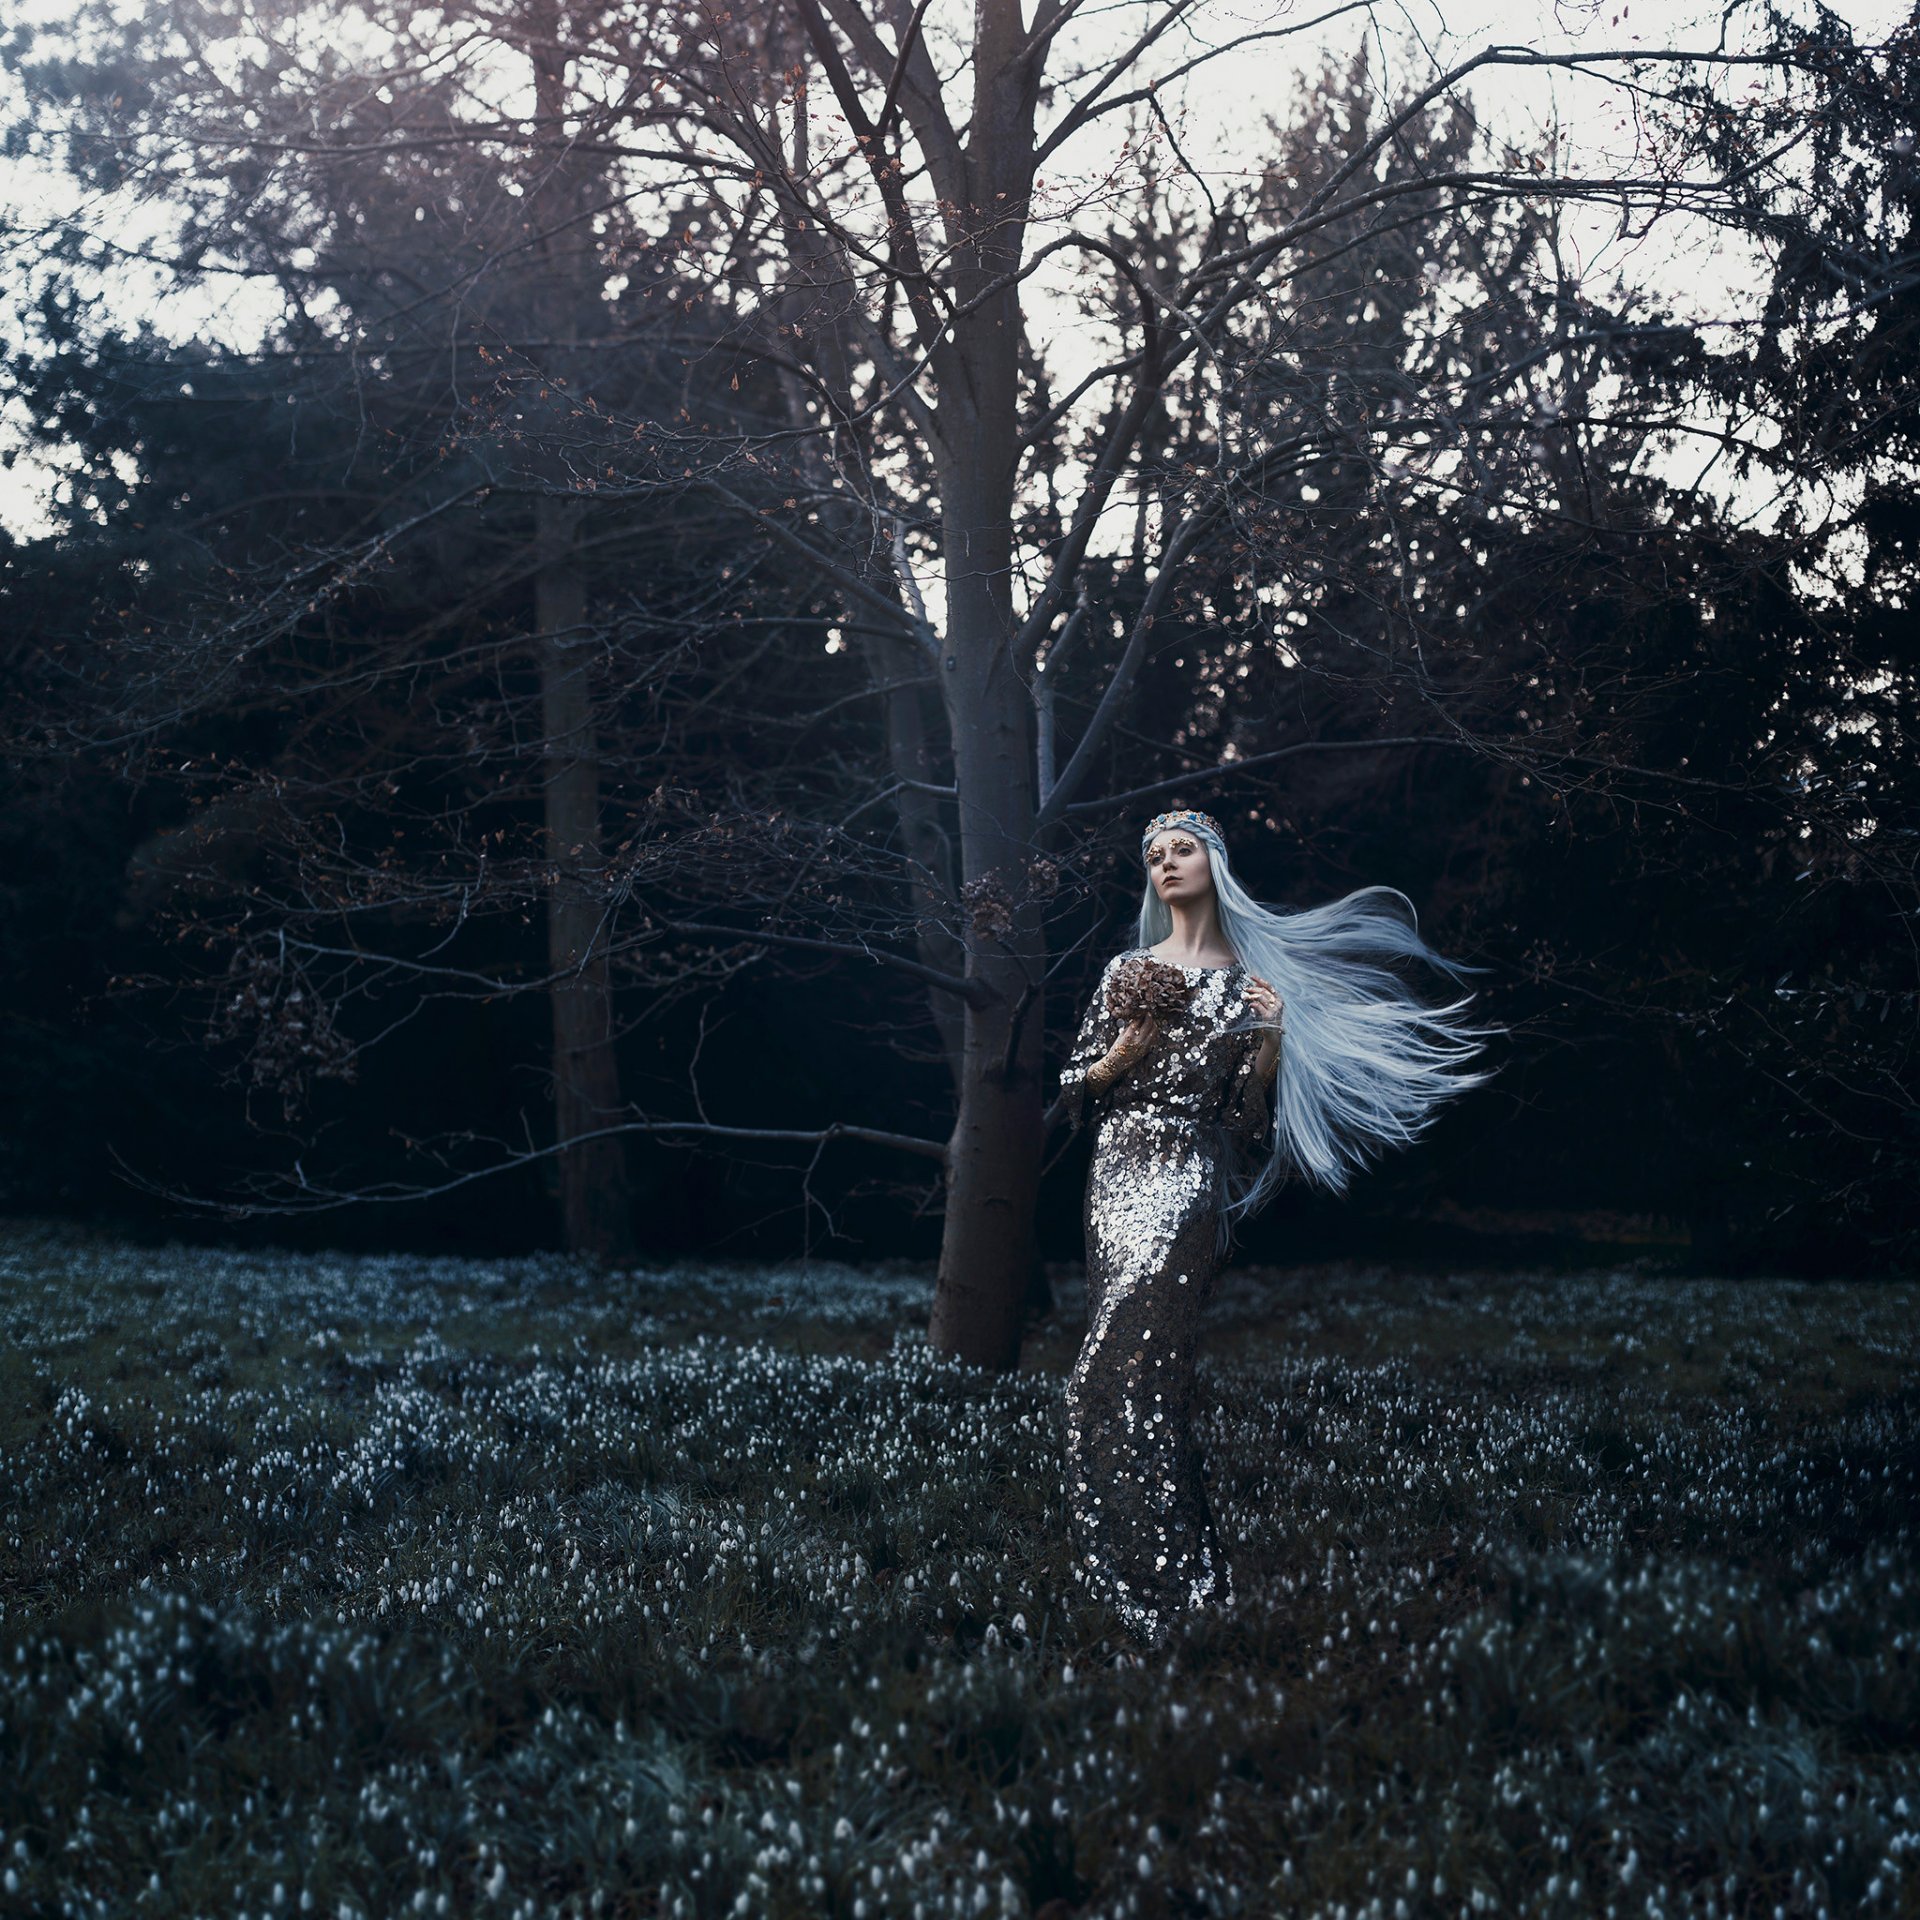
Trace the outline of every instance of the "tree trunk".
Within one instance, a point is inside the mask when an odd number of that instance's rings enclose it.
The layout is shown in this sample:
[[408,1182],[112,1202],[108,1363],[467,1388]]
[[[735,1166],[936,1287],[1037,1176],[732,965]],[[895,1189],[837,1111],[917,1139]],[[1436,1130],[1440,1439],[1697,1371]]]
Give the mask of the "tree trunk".
[[548,921],[553,1047],[552,1074],[562,1230],[565,1248],[612,1262],[631,1260],[635,1251],[625,1137],[614,1132],[586,1138],[619,1122],[621,1105],[604,909],[595,881],[602,870],[599,757],[590,696],[593,649],[585,624],[584,582],[567,536],[566,502],[544,497],[537,505],[543,559],[536,580],[536,640],[542,689],[546,847],[549,866]]
[[986,485],[949,487],[944,502],[949,586],[947,652],[943,663],[961,814],[961,865],[975,910],[967,921],[968,977],[989,991],[966,1008],[959,1109],[947,1153],[943,1242],[929,1337],[933,1348],[977,1365],[1005,1369],[1017,1364],[1037,1246],[1036,1213],[1043,1146],[1044,935],[1027,874],[1034,855],[1034,724],[1031,700],[1009,656],[1010,513],[996,515],[997,447],[983,450]]
[[1028,43],[1018,0],[980,0],[975,11],[974,102],[965,156],[965,205],[946,212],[955,236],[957,314],[936,359],[943,447],[938,457],[948,617],[941,677],[951,729],[962,870],[972,917],[966,927],[969,979],[986,991],[967,1003],[958,1114],[947,1152],[943,1245],[929,1336],[934,1349],[994,1369],[1016,1365],[1037,1253],[1036,1215],[1043,1146],[1044,934],[1028,873],[1038,848],[1034,708],[1011,652],[1013,513],[1018,441],[1019,262],[1032,183],[1040,55]]
[[969,977],[988,980],[997,990],[991,1003],[967,1008],[962,1081],[956,1121],[947,1149],[943,1240],[929,1338],[934,1349],[979,1366],[1007,1369],[1017,1364],[1033,1273],[1037,1260],[1036,1213],[1044,1137],[1041,1079],[1042,1012],[1038,989],[1027,984],[1039,969],[1019,956],[991,956],[975,950]]

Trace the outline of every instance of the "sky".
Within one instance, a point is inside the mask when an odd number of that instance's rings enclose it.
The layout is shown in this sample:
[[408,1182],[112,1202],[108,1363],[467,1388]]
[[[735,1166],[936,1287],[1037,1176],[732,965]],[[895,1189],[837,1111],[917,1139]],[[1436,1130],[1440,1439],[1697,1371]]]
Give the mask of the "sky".
[[[1253,29],[1332,16],[1299,36],[1240,51],[1188,81],[1172,114],[1184,151],[1201,172],[1230,178],[1244,167],[1260,114],[1286,99],[1298,71],[1316,68],[1324,51],[1349,57],[1363,32],[1373,33],[1387,70],[1404,72],[1409,55],[1449,66],[1492,42],[1548,50],[1624,50],[1652,45],[1711,46],[1713,8],[1685,0],[1390,0],[1365,10],[1334,0],[1263,5],[1259,0],[1213,0],[1198,12],[1193,48]],[[1498,68],[1475,74],[1471,89],[1483,119],[1524,145],[1557,127],[1565,140],[1568,170],[1588,171],[1631,152],[1616,89],[1557,71]],[[1597,209],[1569,221],[1569,236],[1588,284],[1605,285],[1615,276],[1662,291],[1680,313],[1710,321],[1744,309],[1752,277],[1747,265],[1703,244],[1683,248],[1672,230],[1652,242],[1618,240],[1617,217]],[[144,315],[176,337],[222,338],[243,346],[257,337],[279,307],[277,290],[226,283],[185,294],[170,290],[158,269],[123,273],[109,288],[110,305],[128,319]],[[163,230],[155,213],[80,209],[72,184],[27,160],[0,161],[0,191],[17,219],[74,210],[120,242]],[[23,441],[21,410],[0,393],[0,447],[18,455],[0,474],[0,522],[22,537],[44,530],[50,465]],[[1892,0],[1845,0],[1834,9],[1864,34],[1885,31],[1905,18],[1909,8]],[[1054,334],[1051,347],[1063,380],[1072,377],[1072,329]],[[1103,163],[1098,139],[1074,154],[1072,170],[1082,175]],[[26,0],[20,11],[58,18],[58,0]],[[1096,5],[1081,16],[1091,33],[1100,31],[1101,11]],[[0,270],[17,290],[15,264],[0,253]],[[0,326],[10,326],[11,298],[0,309]],[[1110,18],[1139,17],[1131,8]]]

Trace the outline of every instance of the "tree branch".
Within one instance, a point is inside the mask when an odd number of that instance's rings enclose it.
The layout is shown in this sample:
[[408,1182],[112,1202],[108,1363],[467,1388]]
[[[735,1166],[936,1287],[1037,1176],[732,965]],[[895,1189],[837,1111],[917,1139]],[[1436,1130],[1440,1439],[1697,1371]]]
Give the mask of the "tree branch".
[[732,927],[717,924],[665,920],[655,913],[651,917],[652,926],[666,931],[724,938],[745,945],[768,944],[814,950],[886,964],[979,1007],[992,999],[991,990],[982,983],[951,974],[908,957],[847,942]]

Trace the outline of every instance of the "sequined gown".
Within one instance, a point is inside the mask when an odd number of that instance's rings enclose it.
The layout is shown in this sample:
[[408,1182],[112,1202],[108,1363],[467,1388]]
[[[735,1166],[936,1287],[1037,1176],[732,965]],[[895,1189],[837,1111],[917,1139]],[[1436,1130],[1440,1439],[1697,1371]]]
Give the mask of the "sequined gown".
[[1064,1449],[1075,1578],[1113,1608],[1138,1637],[1157,1646],[1180,1611],[1230,1601],[1232,1576],[1211,1516],[1192,1414],[1198,1325],[1222,1260],[1219,1226],[1224,1177],[1235,1154],[1256,1155],[1270,1136],[1269,1092],[1257,1074],[1258,1033],[1233,1029],[1249,1020],[1245,968],[1181,968],[1195,987],[1185,1010],[1165,1021],[1145,1056],[1103,1092],[1091,1092],[1085,1078],[1125,1025],[1107,1006],[1107,989],[1124,953],[1110,962],[1089,1005],[1060,1082],[1071,1125],[1093,1120],[1093,1155],[1084,1204],[1088,1329],[1066,1388]]

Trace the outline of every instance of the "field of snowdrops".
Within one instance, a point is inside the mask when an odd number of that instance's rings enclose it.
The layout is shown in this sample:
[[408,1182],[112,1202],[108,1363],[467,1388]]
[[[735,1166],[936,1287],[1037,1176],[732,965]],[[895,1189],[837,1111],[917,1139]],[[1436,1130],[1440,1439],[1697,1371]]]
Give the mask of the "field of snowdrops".
[[1070,1271],[1017,1376],[992,1379],[928,1354],[925,1271],[692,1267],[599,1277],[559,1259],[478,1262],[135,1249],[60,1226],[0,1226],[0,1911],[55,1915],[872,1916],[1870,1915],[1920,1912],[1920,1285],[1685,1281],[1652,1276],[1229,1270],[1202,1369],[1212,1481],[1243,1599],[1143,1664],[1119,1664],[1112,1620],[1068,1583],[1056,1421],[1083,1307]]

